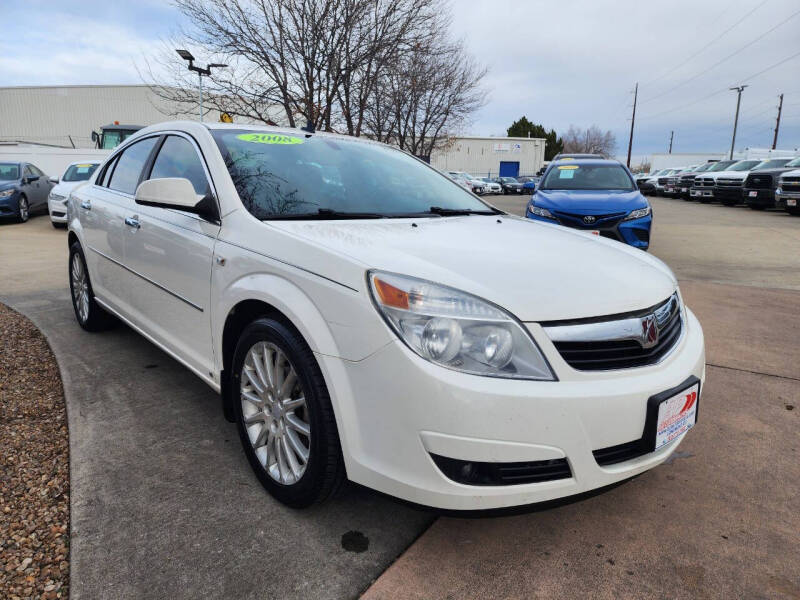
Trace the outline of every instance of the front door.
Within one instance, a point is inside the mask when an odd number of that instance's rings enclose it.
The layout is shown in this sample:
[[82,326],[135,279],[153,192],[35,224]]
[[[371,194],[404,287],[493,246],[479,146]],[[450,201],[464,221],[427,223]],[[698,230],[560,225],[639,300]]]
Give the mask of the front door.
[[[193,214],[177,210],[139,205],[135,205],[129,214],[126,235],[126,265],[145,281],[130,289],[130,299],[134,312],[134,320],[205,378],[213,371],[210,313],[210,283],[214,248],[220,225],[204,220]],[[178,177],[189,179],[200,199],[212,190],[204,163],[192,139],[175,133],[165,137],[153,161],[151,170],[142,179]]]

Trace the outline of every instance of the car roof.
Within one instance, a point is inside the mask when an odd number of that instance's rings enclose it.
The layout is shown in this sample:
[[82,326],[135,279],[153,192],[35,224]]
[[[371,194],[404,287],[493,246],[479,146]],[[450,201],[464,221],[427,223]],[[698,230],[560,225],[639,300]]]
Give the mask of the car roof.
[[[614,159],[600,158],[572,158],[570,159],[560,159],[560,162],[575,163],[579,164],[592,165],[616,165],[623,166],[621,162]],[[552,165],[555,163],[551,163],[551,167]]]
[[68,166],[80,165],[87,164],[91,164],[98,165],[102,163],[102,161],[95,159],[90,159],[88,160],[80,160],[69,163]]

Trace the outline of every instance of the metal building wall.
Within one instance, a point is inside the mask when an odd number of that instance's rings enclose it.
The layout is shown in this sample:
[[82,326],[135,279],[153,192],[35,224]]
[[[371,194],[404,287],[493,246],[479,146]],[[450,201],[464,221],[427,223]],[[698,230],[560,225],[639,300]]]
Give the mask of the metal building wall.
[[[175,115],[174,109],[158,98],[144,85],[108,86],[0,87],[0,140],[27,141],[69,147],[92,148],[91,131],[115,121],[125,124],[149,125],[173,119],[197,119],[197,113]],[[208,120],[218,120],[218,113],[214,112],[206,116]]]
[[464,171],[479,177],[497,177],[501,161],[520,162],[519,175],[533,175],[544,165],[545,140],[541,138],[457,137],[444,149],[433,153],[430,164],[441,170]]

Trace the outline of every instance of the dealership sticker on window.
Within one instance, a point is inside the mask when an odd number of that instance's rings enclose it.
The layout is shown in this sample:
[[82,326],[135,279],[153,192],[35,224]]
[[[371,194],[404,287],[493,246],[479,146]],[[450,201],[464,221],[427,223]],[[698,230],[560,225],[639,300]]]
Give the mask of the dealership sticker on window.
[[77,164],[76,167],[79,168],[90,168],[95,165],[89,164]]
[[246,142],[266,144],[291,145],[302,144],[304,140],[298,137],[279,134],[263,133],[248,133],[235,136],[239,139]]
[[566,165],[562,166],[559,166],[558,169],[561,170],[574,170],[579,168],[579,166],[577,165]]

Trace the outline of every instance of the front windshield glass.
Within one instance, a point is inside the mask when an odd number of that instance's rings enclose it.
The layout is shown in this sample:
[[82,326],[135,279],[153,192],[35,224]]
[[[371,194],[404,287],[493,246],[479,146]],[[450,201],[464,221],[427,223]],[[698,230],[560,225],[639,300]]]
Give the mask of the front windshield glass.
[[365,217],[396,217],[431,213],[433,208],[463,211],[496,212],[463,188],[427,165],[399,150],[378,144],[335,137],[288,134],[240,129],[217,129],[212,132],[240,197],[246,209],[257,218],[264,220],[286,218],[314,218],[326,213],[355,213]]
[[561,166],[550,170],[539,189],[543,190],[621,190],[632,191],[636,189],[633,181],[621,165],[613,164],[592,164],[578,165],[574,164]]
[[511,177],[504,177],[500,178],[502,182],[507,183],[518,183],[518,182],[515,178]]
[[725,170],[734,171],[748,171],[753,169],[757,165],[762,161],[756,160],[745,160],[736,163]]
[[794,159],[785,165],[787,167],[800,167],[800,157]]
[[78,164],[70,165],[62,178],[62,181],[67,182],[75,182],[88,180],[96,169],[98,164],[87,163],[85,164]]
[[13,181],[19,179],[19,165],[14,163],[0,163],[0,181]]
[[758,170],[774,168],[780,168],[786,165],[791,159],[789,158],[784,158],[782,159],[774,159],[766,160],[759,164],[754,170]]
[[715,163],[707,163],[695,169],[695,172],[704,172],[710,170],[711,168]]
[[714,172],[718,171],[727,170],[730,166],[735,164],[737,161],[730,160],[726,161],[721,161],[714,164],[714,166],[709,169],[709,172]]

